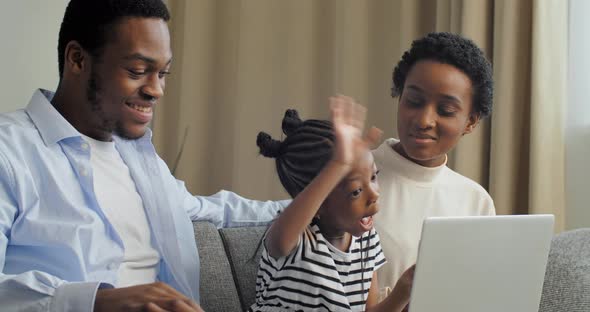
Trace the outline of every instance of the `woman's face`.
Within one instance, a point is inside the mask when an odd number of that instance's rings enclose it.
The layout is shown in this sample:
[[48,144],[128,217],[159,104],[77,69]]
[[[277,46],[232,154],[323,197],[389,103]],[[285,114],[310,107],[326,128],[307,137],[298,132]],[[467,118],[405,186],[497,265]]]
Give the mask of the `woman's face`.
[[398,122],[398,131],[400,143],[393,148],[409,160],[426,167],[435,167],[445,163],[446,155],[458,142],[463,135],[471,132],[479,120],[478,114],[473,114],[473,89],[471,79],[455,66],[430,60],[424,60],[415,63],[408,73],[401,96],[397,114]]

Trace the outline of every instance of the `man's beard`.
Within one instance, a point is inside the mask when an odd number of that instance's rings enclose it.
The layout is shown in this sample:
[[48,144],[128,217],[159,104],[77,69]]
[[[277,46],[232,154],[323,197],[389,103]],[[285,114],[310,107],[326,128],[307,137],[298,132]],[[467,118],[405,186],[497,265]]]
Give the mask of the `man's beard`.
[[97,75],[95,69],[94,71],[95,64],[93,64],[87,86],[86,93],[87,99],[90,104],[90,109],[100,120],[102,129],[106,132],[113,133],[124,138],[131,139],[135,139],[124,128],[120,120],[114,120],[106,115],[103,109],[103,105],[100,103],[100,99],[102,90],[101,86],[102,82],[101,78]]

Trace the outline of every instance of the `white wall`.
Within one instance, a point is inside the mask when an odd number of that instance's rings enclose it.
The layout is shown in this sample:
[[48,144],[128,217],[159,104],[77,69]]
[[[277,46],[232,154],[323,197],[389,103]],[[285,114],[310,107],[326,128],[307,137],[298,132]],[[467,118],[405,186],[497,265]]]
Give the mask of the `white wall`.
[[566,118],[566,194],[567,205],[566,214],[566,227],[570,229],[590,226],[590,94],[590,20],[587,16],[590,11],[590,1],[584,0],[570,0],[569,44],[568,87],[568,102]]
[[0,105],[0,112],[10,111],[26,106],[35,88],[43,88],[51,90],[55,90],[59,79],[57,57],[58,32],[68,0],[4,0],[0,12],[0,37],[2,44],[0,51],[0,92],[1,96]]

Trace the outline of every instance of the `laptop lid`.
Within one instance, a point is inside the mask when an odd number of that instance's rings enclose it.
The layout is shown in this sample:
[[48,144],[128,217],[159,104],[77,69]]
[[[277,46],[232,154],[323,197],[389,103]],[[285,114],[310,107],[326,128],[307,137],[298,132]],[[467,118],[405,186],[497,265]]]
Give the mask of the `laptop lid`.
[[460,311],[473,312],[537,312],[539,306],[550,245],[553,234],[554,215],[520,215],[512,216],[438,217],[427,218],[423,224],[410,305],[410,312],[455,312]]

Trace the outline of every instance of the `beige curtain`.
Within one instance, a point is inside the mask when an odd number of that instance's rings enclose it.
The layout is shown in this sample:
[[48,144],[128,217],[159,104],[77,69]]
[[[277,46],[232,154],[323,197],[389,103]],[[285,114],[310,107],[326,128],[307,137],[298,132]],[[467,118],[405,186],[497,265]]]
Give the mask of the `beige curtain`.
[[565,74],[567,2],[559,0],[300,0],[168,0],[173,18],[170,24],[174,54],[173,73],[168,82],[167,95],[157,110],[154,125],[154,143],[165,160],[172,168],[187,126],[187,142],[175,175],[186,182],[189,190],[196,194],[211,194],[220,189],[230,189],[248,197],[263,199],[277,199],[286,197],[276,177],[273,160],[258,156],[255,141],[258,131],[264,130],[280,138],[280,122],[285,108],[297,108],[304,118],[327,118],[327,97],[337,93],[353,96],[369,108],[369,123],[382,128],[387,137],[396,136],[396,101],[390,98],[391,71],[412,40],[432,31],[451,31],[470,37],[483,49],[493,64],[496,87],[493,117],[481,123],[476,132],[465,137],[450,157],[449,166],[488,188],[500,214],[553,212],[557,217],[556,230],[563,229],[564,206],[562,112],[565,101]]
[[566,98],[567,14],[567,1],[553,0],[511,1],[496,1],[494,11],[495,18],[493,35],[494,73],[496,86],[494,114],[492,118],[490,165],[490,190],[499,213],[553,213],[556,217],[556,231],[563,230],[565,225],[564,153],[564,112]]

